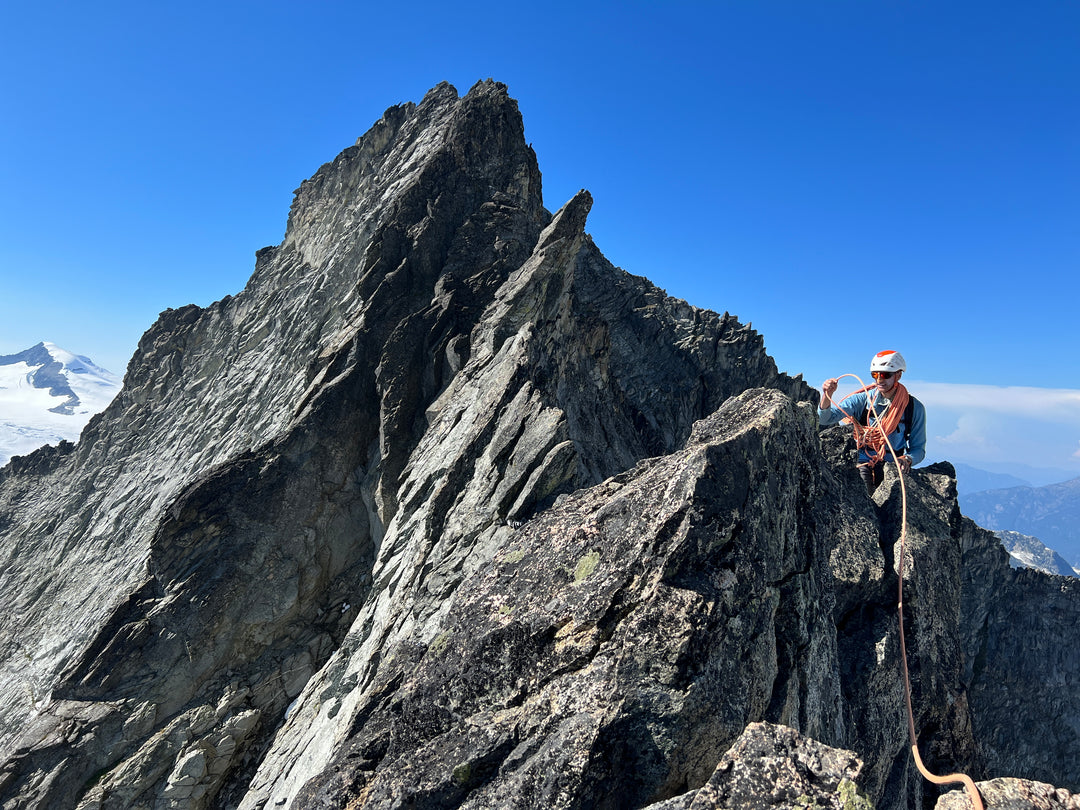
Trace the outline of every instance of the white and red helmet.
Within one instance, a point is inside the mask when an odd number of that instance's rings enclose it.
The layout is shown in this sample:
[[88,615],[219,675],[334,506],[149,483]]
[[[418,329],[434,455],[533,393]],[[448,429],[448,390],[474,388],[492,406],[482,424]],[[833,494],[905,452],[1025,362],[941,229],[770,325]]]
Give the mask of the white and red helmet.
[[902,355],[898,352],[894,350],[885,350],[877,353],[872,359],[871,364],[871,371],[901,372],[906,370],[906,364]]

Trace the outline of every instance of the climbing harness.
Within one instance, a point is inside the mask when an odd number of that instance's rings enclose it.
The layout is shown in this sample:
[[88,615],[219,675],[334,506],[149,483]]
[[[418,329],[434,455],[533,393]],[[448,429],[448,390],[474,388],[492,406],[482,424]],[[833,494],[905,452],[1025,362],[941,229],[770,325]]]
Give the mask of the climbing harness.
[[[911,752],[918,770],[923,777],[935,785],[963,784],[974,810],[985,810],[980,793],[971,777],[959,773],[942,776],[933,775],[925,766],[919,752],[912,703],[910,678],[908,668],[903,615],[903,593],[906,539],[907,531],[907,498],[903,468],[888,436],[896,429],[895,424],[886,432],[880,418],[871,426],[860,426],[859,421],[845,411],[838,402],[832,400],[838,409],[856,426],[857,436],[860,427],[867,432],[878,431],[896,467],[901,489],[902,513],[898,578],[898,618],[902,668]],[[845,374],[838,378],[851,377],[862,386],[860,391],[869,391],[874,386],[866,386],[858,376],[853,374]],[[896,412],[904,410],[897,407]]]

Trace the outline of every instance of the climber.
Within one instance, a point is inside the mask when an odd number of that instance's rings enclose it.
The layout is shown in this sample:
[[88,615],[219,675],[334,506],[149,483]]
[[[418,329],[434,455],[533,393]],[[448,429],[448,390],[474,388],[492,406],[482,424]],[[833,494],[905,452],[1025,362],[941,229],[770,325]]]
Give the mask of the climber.
[[925,409],[921,402],[909,394],[899,380],[906,368],[905,360],[898,351],[884,350],[872,357],[871,372],[875,382],[849,395],[838,404],[834,404],[831,398],[838,386],[838,378],[831,378],[822,383],[822,394],[819,406],[819,423],[823,426],[849,420],[854,426],[858,452],[857,468],[871,496],[883,479],[885,463],[892,457],[884,439],[887,435],[901,467],[906,473],[926,456]]

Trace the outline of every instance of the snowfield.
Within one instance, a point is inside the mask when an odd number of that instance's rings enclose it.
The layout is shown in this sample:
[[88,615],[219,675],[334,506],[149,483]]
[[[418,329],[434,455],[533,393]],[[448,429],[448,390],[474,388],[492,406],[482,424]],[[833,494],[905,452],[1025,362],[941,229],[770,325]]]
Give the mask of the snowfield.
[[76,355],[49,342],[43,342],[32,348],[14,355],[0,356],[0,466],[6,464],[12,456],[24,455],[46,444],[56,444],[63,440],[76,441],[90,418],[107,407],[121,388],[121,380],[115,374],[97,366],[88,358]]

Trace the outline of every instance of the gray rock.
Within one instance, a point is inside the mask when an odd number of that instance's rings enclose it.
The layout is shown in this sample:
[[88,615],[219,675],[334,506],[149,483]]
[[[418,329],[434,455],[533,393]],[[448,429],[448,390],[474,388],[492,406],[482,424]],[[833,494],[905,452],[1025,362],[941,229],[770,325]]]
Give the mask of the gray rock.
[[1080,793],[1080,697],[1076,685],[1080,680],[1080,648],[1072,637],[1080,623],[1080,582],[1076,578],[1051,575],[1032,569],[1012,569],[1008,564],[1009,557],[995,535],[966,522],[960,538],[964,553],[961,587],[963,596],[961,620],[968,697],[973,713],[973,732],[987,776],[1009,776],[1051,784]]
[[[1080,810],[1080,796],[1044,783],[1008,778],[1000,778],[976,784],[987,810]],[[939,799],[934,810],[969,810],[971,803],[964,790],[952,791]]]
[[835,808],[839,810],[873,810],[873,805],[855,783],[862,764],[852,752],[828,747],[803,737],[790,728],[761,723],[750,725],[724,756],[710,780],[702,788],[689,794],[649,806],[646,810],[720,810],[735,808],[742,810],[768,810],[772,808]]
[[[390,632],[398,621],[436,622],[447,594],[500,544],[507,520],[522,520],[566,492],[621,471],[643,457],[676,449],[697,420],[749,385],[774,385],[801,397],[807,387],[778,373],[759,336],[732,318],[694,309],[608,264],[582,229],[591,199],[582,192],[553,220],[540,203],[540,176],[515,105],[502,86],[488,81],[461,98],[445,84],[417,104],[391,108],[372,130],[298,189],[283,244],[260,251],[247,289],[214,305],[166,311],[142,339],[119,395],[70,453],[38,453],[0,474],[1,585],[10,598],[0,618],[0,692],[14,697],[0,708],[0,794],[30,804],[71,807],[89,786],[119,807],[154,797],[178,761],[241,714],[260,718],[229,774],[215,788],[237,796],[306,678],[323,667],[358,617]],[[384,604],[398,587],[424,597]]]
[[[429,806],[512,807],[601,806],[615,794],[623,806],[635,806],[707,781],[723,753],[750,721],[769,715],[798,724],[800,703],[838,709],[838,685],[829,671],[814,672],[813,662],[778,683],[778,650],[794,661],[801,645],[808,655],[832,656],[826,624],[798,619],[800,602],[826,573],[796,541],[808,513],[783,509],[777,502],[799,492],[798,468],[772,464],[764,446],[784,452],[812,442],[816,431],[810,413],[779,392],[761,390],[738,396],[697,427],[684,451],[648,462],[557,504],[502,541],[501,549],[456,589],[439,624],[429,632],[402,636],[367,687],[368,656],[357,650],[339,664],[356,677],[308,685],[324,699],[342,703],[336,727],[353,729],[334,759],[315,768],[308,758],[309,745],[290,749],[290,762],[271,758],[263,768],[324,775],[306,781],[291,802],[296,807],[326,807],[346,784],[372,807],[392,807],[401,799]],[[827,733],[838,717],[807,721]],[[748,500],[755,517],[742,516]],[[781,632],[781,616],[793,624]]]

